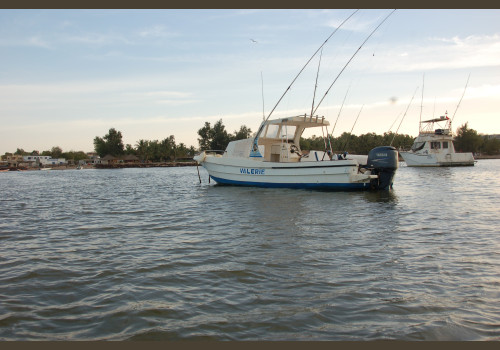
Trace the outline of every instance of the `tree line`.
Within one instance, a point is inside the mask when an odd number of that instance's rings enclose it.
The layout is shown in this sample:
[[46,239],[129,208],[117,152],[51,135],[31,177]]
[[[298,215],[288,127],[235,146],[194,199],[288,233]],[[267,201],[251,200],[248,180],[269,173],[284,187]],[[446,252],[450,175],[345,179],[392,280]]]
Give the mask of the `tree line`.
[[135,147],[130,144],[124,145],[122,139],[122,133],[114,128],[110,128],[108,133],[103,137],[96,136],[93,140],[95,152],[101,157],[109,155],[117,157],[124,155],[134,155],[144,162],[160,162],[173,161],[182,158],[192,158],[196,151],[193,146],[187,147],[184,143],[176,144],[175,137],[171,135],[162,140],[148,140],[142,139],[136,142]]
[[454,139],[454,145],[457,152],[466,152],[479,153],[489,155],[495,155],[500,154],[500,140],[495,138],[490,138],[485,135],[479,135],[476,130],[468,128],[468,123],[465,123],[457,129]]
[[[136,142],[135,147],[130,144],[124,145],[122,139],[122,133],[114,128],[110,128],[108,133],[103,137],[96,136],[94,140],[94,150],[101,158],[107,155],[118,156],[130,154],[137,156],[141,161],[161,162],[170,161],[182,158],[192,158],[197,151],[206,150],[224,150],[229,142],[248,138],[252,135],[251,129],[244,125],[232,133],[228,132],[221,119],[212,126],[208,121],[197,131],[199,148],[188,147],[182,143],[176,144],[175,137],[171,135],[162,140],[148,140],[142,139]],[[390,132],[379,135],[372,133],[363,134],[359,136],[345,132],[338,137],[330,137],[329,141],[334,152],[342,152],[346,151],[353,154],[366,154],[374,147],[391,144],[398,149],[409,149],[413,143],[414,137],[409,135],[395,134]],[[457,152],[470,152],[491,155],[500,155],[500,140],[483,135],[479,135],[476,130],[469,128],[467,122],[457,129],[454,139],[455,148]],[[48,150],[41,152],[34,150],[30,153],[21,148],[17,148],[13,155],[31,155],[49,156],[53,158],[64,158],[75,162],[89,158],[84,151],[73,151],[65,152],[57,145]],[[325,149],[325,141],[322,137],[314,135],[308,138],[301,138],[300,144],[301,150],[320,150]],[[5,156],[13,154],[6,151]]]
[[37,150],[33,150],[32,152],[28,152],[21,148],[17,148],[15,152],[13,153],[6,152],[4,156],[10,155],[33,156],[48,156],[55,159],[59,158],[70,159],[76,162],[88,158],[87,154],[82,151],[76,151],[70,150],[72,151],[64,152],[59,146],[55,146],[50,149],[52,150],[47,150],[40,152]]
[[[391,145],[398,149],[403,149],[407,150],[411,148],[415,137],[405,134],[396,134],[392,132],[387,132],[382,135],[371,133],[362,134],[358,136],[344,131],[340,136],[336,137],[330,136],[329,139],[325,139],[321,136],[314,136],[307,138],[301,138],[299,147],[303,150],[325,150],[325,140],[327,144],[326,149],[329,149],[331,144],[332,150],[337,153],[346,151],[353,154],[368,154],[370,150],[378,146]],[[249,138],[252,132],[246,125],[241,126],[239,131],[236,131],[232,134],[227,132],[221,120],[215,123],[213,127],[207,121],[203,127],[198,130],[198,136],[199,150],[224,150],[230,141]],[[468,122],[457,129],[454,139],[455,148],[457,152],[469,152],[493,155],[500,154],[500,140],[483,135],[479,135],[476,130],[468,128]]]

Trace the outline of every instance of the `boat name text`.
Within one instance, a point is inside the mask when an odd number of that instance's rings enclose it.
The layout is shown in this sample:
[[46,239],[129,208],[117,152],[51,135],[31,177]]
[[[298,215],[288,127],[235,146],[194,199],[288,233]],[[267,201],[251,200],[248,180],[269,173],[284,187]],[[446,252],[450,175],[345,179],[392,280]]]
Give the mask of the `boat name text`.
[[254,169],[244,168],[240,168],[240,173],[242,174],[259,175],[264,175],[265,173],[265,169]]

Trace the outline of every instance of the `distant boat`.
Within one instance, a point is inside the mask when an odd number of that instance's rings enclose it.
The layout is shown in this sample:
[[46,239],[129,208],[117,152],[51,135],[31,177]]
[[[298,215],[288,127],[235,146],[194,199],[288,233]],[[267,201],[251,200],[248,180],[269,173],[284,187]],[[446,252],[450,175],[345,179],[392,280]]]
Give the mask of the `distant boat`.
[[51,170],[53,168],[40,168],[40,170],[45,171]]
[[473,166],[475,161],[472,153],[457,153],[454,148],[452,131],[451,130],[451,122],[447,115],[436,118],[420,122],[420,128],[418,137],[414,141],[411,150],[406,152],[401,151],[400,154],[408,166],[413,167],[428,167],[451,166]]

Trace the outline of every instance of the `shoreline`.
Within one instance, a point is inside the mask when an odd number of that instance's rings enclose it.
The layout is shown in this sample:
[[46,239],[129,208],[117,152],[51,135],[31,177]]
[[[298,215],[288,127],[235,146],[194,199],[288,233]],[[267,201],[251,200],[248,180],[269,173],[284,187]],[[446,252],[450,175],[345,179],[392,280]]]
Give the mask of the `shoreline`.
[[192,161],[189,162],[172,162],[150,163],[129,163],[109,164],[105,164],[87,165],[81,166],[81,169],[77,169],[79,165],[57,165],[49,166],[41,168],[35,167],[10,167],[5,169],[1,169],[0,171],[4,172],[9,171],[47,171],[52,170],[56,171],[69,170],[101,169],[111,169],[134,168],[139,168],[162,167],[173,167],[196,166],[198,162]]

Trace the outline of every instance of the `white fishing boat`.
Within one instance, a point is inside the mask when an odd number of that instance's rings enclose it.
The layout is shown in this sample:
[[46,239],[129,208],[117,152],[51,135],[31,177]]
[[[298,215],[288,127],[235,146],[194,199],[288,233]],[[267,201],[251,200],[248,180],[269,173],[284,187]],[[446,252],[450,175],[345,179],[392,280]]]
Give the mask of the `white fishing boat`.
[[329,151],[311,151],[307,154],[300,149],[300,138],[304,130],[313,127],[326,127],[330,124],[322,117],[304,115],[264,121],[255,136],[247,139],[230,142],[223,153],[212,151],[204,151],[193,158],[206,169],[210,177],[219,184],[268,187],[306,188],[319,189],[381,189],[386,190],[392,188],[394,175],[398,167],[398,151],[393,147],[387,146],[377,147],[371,150],[368,155],[335,155]]
[[400,153],[407,165],[411,167],[428,167],[451,166],[473,166],[475,161],[472,153],[457,153],[454,148],[452,131],[451,126],[451,121],[447,115],[420,122],[419,135],[415,140],[410,151]]
[[[330,38],[356,11],[341,24],[319,48],[300,71],[269,114],[263,121],[255,135],[247,139],[230,142],[224,152],[204,151],[193,158],[206,169],[212,179],[220,184],[267,187],[311,188],[320,189],[381,189],[386,190],[392,188],[394,176],[398,166],[398,152],[394,147],[385,146],[372,149],[367,156],[334,155],[330,144],[329,148],[328,120],[315,114],[317,109],[340,75],[370,37],[391,14],[394,10],[374,29],[342,69],[317,105],[313,101],[310,114],[274,119],[270,119],[272,113],[304,69]],[[325,149],[321,151],[310,150],[307,154],[300,149],[300,139],[304,131],[313,127],[326,128]]]

